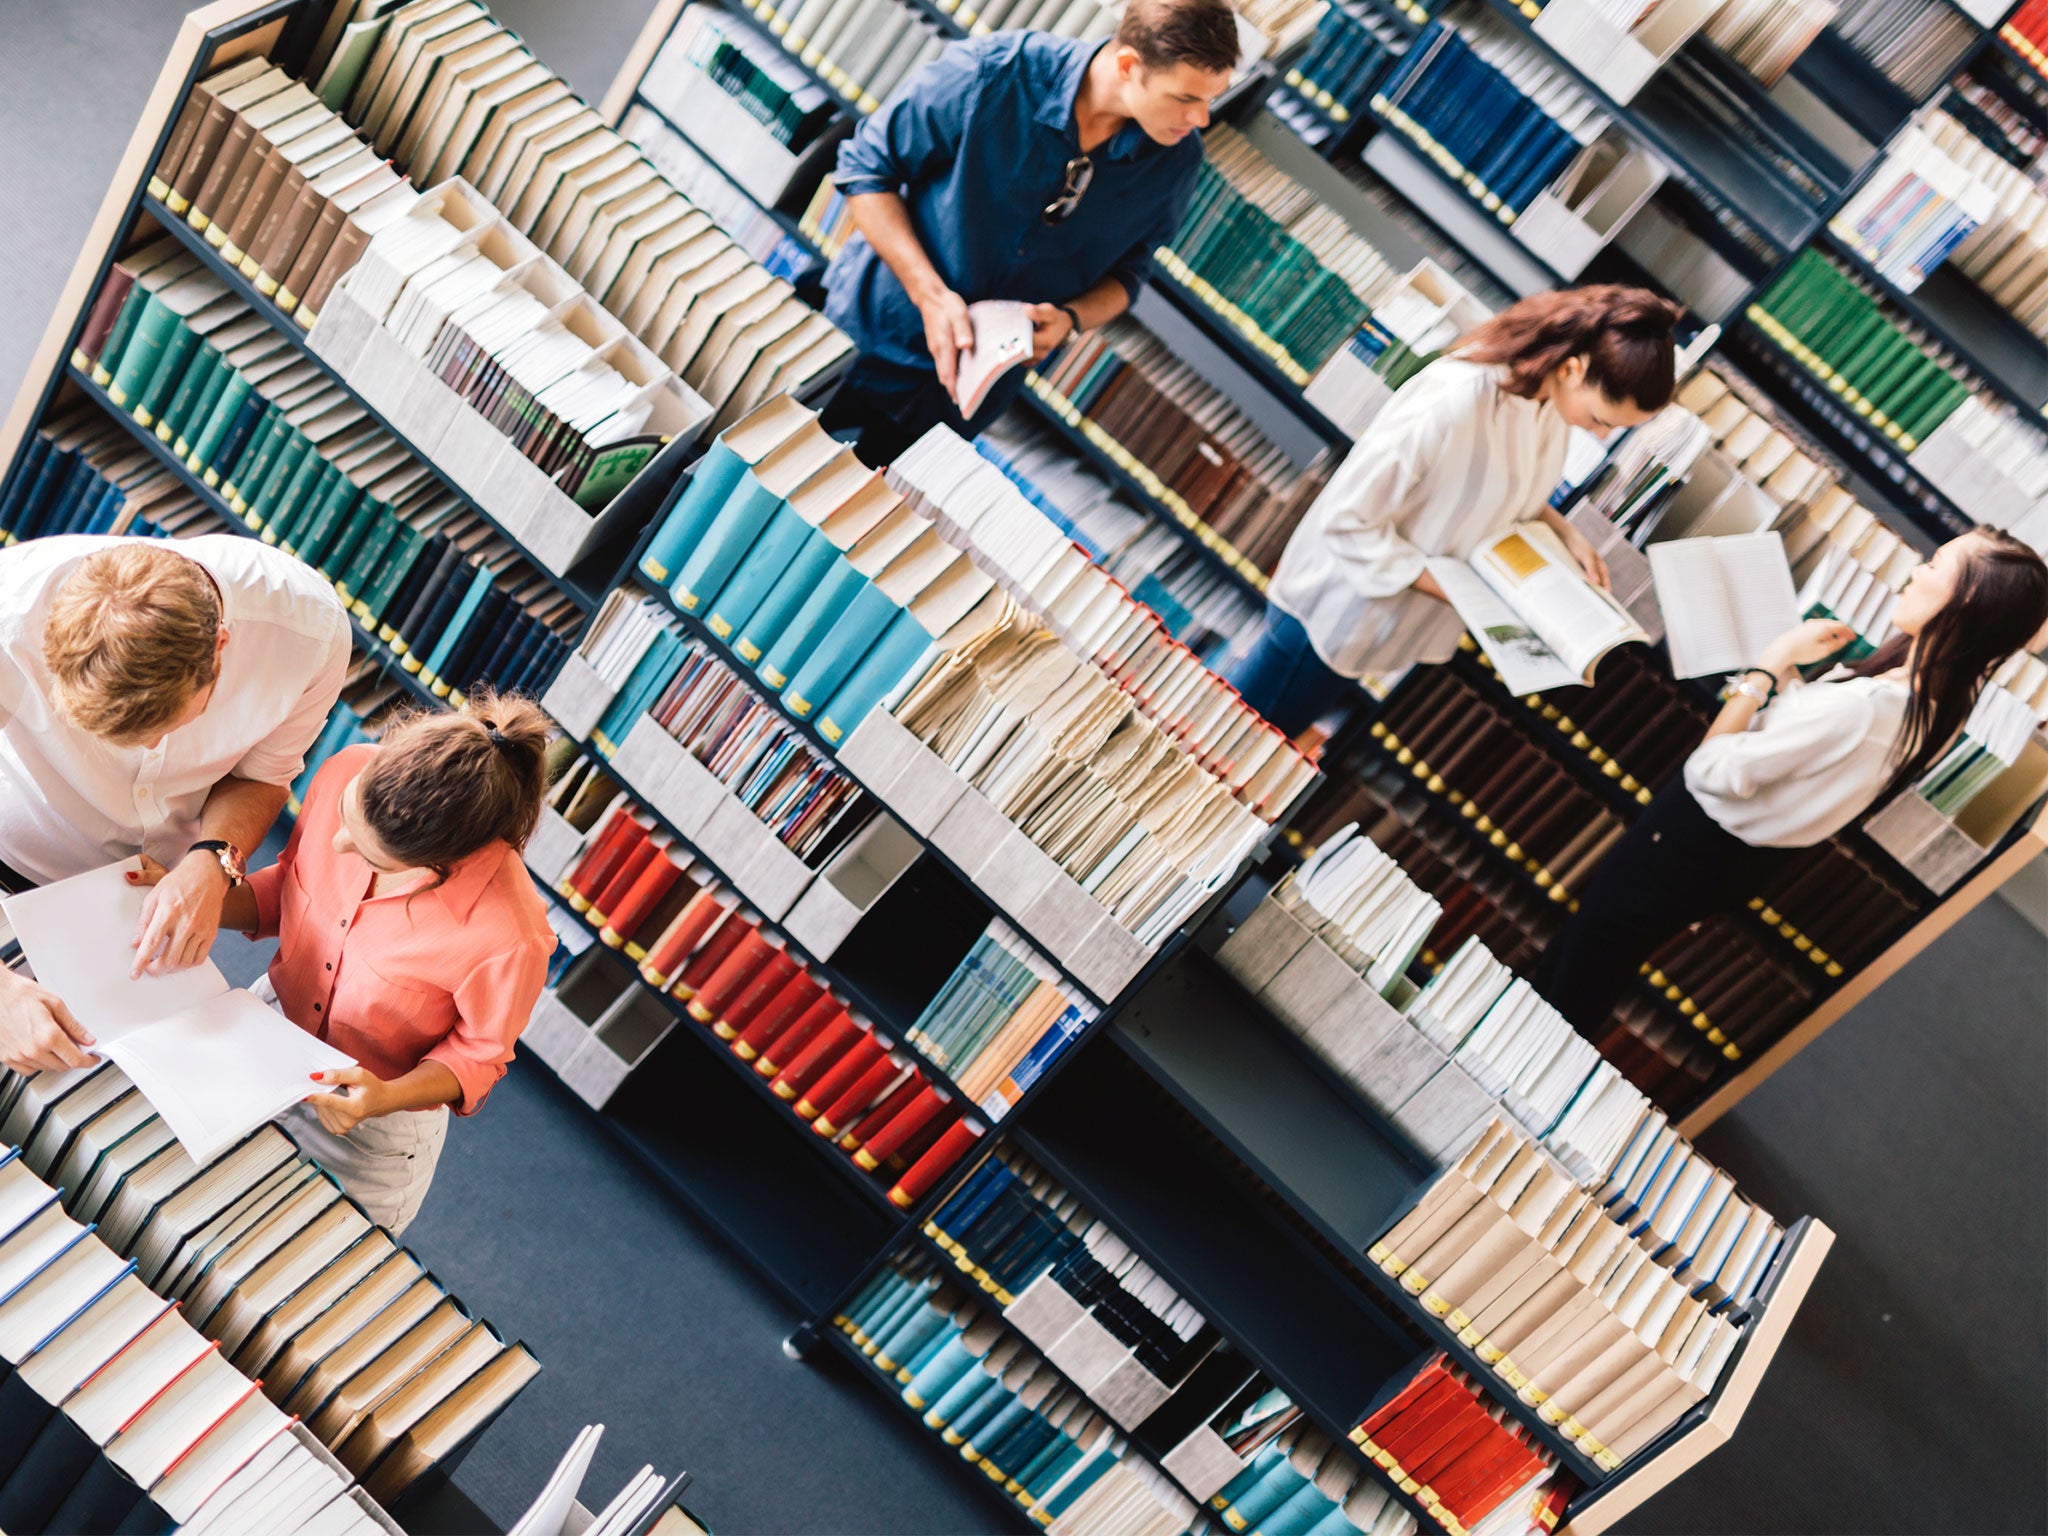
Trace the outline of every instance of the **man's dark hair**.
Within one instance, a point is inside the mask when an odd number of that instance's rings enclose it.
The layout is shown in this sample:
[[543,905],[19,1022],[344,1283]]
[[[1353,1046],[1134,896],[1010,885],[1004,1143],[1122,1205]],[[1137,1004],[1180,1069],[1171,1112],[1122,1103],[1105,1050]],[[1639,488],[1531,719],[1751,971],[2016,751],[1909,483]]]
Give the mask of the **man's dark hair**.
[[1185,63],[1207,71],[1228,72],[1236,67],[1240,54],[1235,14],[1229,0],[1130,0],[1115,34],[1116,43],[1131,47],[1149,72]]

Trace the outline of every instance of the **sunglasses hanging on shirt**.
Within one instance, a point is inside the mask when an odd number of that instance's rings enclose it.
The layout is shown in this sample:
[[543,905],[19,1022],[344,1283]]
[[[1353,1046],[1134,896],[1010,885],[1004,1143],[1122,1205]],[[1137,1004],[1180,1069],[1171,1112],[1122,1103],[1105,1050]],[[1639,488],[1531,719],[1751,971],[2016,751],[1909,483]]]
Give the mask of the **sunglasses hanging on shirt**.
[[1093,170],[1092,160],[1086,153],[1070,159],[1066,164],[1061,189],[1054,199],[1044,207],[1042,217],[1048,226],[1059,226],[1072,216],[1092,182]]

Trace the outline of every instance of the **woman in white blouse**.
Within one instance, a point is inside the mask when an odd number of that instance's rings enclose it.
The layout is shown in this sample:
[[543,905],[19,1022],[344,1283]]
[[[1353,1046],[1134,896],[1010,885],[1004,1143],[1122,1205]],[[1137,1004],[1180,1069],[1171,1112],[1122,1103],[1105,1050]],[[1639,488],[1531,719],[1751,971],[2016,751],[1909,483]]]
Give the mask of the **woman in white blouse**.
[[1292,737],[1346,696],[1352,680],[1451,657],[1463,625],[1424,566],[1431,556],[1464,557],[1518,521],[1541,517],[1553,527],[1593,580],[1605,587],[1606,568],[1584,538],[1548,505],[1562,477],[1570,427],[1601,435],[1640,423],[1668,403],[1674,388],[1673,326],[1678,307],[1642,289],[1602,285],[1535,295],[1514,304],[1468,334],[1401,388],[1355,445],[1289,540],[1271,584],[1265,629],[1231,678],[1246,700]]
[[1912,574],[1891,615],[1899,632],[1863,661],[1802,685],[1797,670],[1838,652],[1855,633],[1834,620],[1806,620],[1771,643],[1756,666],[1737,676],[1699,749],[1601,862],[1575,913],[1545,951],[1534,979],[1537,989],[1582,1033],[1595,1038],[1645,957],[1680,929],[1720,911],[1738,910],[1759,893],[1797,851],[1824,841],[1925,772],[1964,725],[1980,690],[1995,668],[2048,625],[2048,567],[2034,550],[2000,530],[1985,528],[1948,542]]

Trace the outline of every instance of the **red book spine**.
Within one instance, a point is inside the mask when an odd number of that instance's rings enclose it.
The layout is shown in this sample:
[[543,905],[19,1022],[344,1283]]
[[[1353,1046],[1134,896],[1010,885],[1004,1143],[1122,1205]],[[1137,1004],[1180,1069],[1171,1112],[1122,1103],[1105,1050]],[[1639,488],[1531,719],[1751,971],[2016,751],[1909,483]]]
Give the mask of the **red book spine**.
[[848,1013],[841,1009],[810,1041],[775,1078],[771,1086],[777,1096],[786,1100],[794,1100],[843,1053],[856,1034],[861,1032]]
[[959,1118],[959,1106],[950,1104],[944,1112],[930,1121],[911,1136],[904,1146],[884,1162],[884,1167],[898,1174],[914,1165],[952,1126]]
[[837,1139],[837,1147],[850,1153],[855,1152],[872,1136],[928,1088],[920,1073],[914,1066],[893,1089],[863,1113],[862,1118]]
[[763,1044],[754,1069],[761,1077],[773,1079],[780,1075],[785,1063],[793,1065],[798,1057],[821,1032],[836,1030],[840,1021],[852,1022],[846,1006],[827,992],[818,999],[784,1031],[774,1039]]
[[712,1026],[719,1038],[729,1041],[736,1040],[753,1019],[778,997],[786,985],[804,971],[797,958],[785,949],[771,955],[734,998],[718,1011]]
[[948,1097],[939,1089],[927,1086],[912,1103],[900,1110],[855,1152],[854,1161],[866,1171],[874,1171],[904,1146],[949,1103]]
[[812,1123],[814,1133],[833,1140],[890,1092],[894,1085],[906,1077],[906,1068],[902,1062],[886,1053],[830,1102],[821,1099],[823,1107]]
[[705,936],[738,900],[735,894],[707,885],[678,915],[654,944],[640,968],[642,976],[656,988],[665,988]]
[[633,935],[648,915],[667,895],[683,877],[686,866],[675,862],[665,850],[651,862],[617,904],[606,908],[607,914],[599,939],[608,946],[618,948]]
[[973,1145],[982,1134],[982,1129],[966,1119],[957,1121],[919,1158],[909,1167],[888,1194],[893,1205],[906,1209],[916,1204]]
[[568,898],[573,909],[580,912],[588,909],[590,892],[614,871],[632,845],[649,834],[650,828],[635,821],[630,806],[620,806],[599,832],[576,865],[557,887],[560,893]]
[[711,1023],[781,949],[782,941],[763,932],[756,926],[741,943],[731,950],[717,967],[700,981],[694,982],[696,992],[689,1002],[687,1012],[701,1023]]
[[752,1061],[817,1002],[825,993],[824,984],[808,971],[798,970],[745,1025],[732,1045],[733,1052],[743,1060]]
[[872,1030],[863,1027],[841,1055],[831,1063],[828,1069],[805,1088],[795,1103],[795,1114],[807,1121],[814,1119],[826,1106],[834,1103],[876,1063],[886,1061],[886,1046],[874,1036]]
[[759,920],[743,908],[734,908],[692,956],[678,975],[671,989],[674,996],[686,1001],[693,1000],[698,990],[742,943],[759,929]]
[[631,846],[623,859],[604,881],[594,884],[589,894],[588,919],[601,929],[610,925],[612,913],[625,901],[633,887],[657,860],[666,861],[666,839],[652,835]]

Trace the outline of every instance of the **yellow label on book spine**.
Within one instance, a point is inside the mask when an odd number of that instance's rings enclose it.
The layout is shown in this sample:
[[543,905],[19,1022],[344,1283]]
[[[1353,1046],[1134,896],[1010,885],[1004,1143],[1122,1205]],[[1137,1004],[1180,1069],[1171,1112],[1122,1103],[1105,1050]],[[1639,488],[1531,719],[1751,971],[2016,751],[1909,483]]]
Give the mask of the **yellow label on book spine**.
[[217,224],[209,223],[203,231],[206,240],[209,245],[217,249],[226,245],[226,232]]

